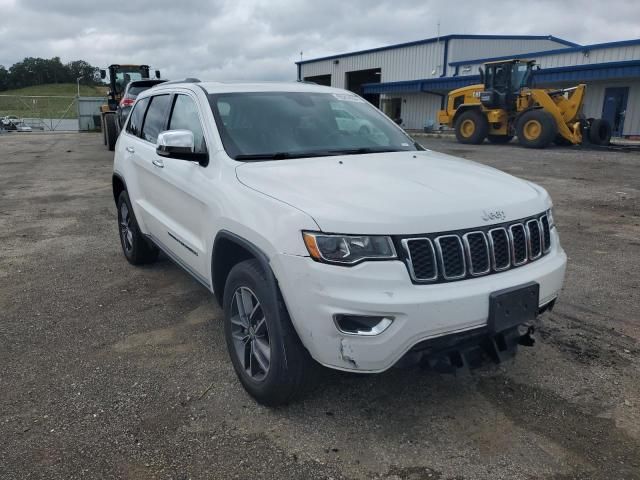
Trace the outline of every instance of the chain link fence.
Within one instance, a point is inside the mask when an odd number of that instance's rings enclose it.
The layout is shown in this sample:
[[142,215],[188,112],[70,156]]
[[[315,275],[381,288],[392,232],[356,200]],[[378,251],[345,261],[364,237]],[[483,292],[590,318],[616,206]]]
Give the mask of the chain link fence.
[[98,97],[54,96],[32,96],[0,95],[0,119],[7,117],[14,123],[18,123],[30,127],[35,131],[88,131],[100,129],[100,105],[106,103],[106,98]]

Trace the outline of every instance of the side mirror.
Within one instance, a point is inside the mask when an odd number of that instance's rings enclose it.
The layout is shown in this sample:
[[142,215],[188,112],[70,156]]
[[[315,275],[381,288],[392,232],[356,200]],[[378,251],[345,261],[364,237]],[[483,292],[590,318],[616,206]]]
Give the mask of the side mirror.
[[106,70],[102,69],[100,69],[100,77],[101,79],[105,79],[106,77]]
[[485,79],[484,70],[483,71],[482,67],[479,67],[480,82],[483,84],[485,83]]
[[161,74],[159,70],[155,70],[155,77],[156,79],[160,79],[161,78]]
[[204,166],[208,163],[208,153],[196,153],[194,146],[194,137],[192,132],[188,130],[169,130],[160,133],[157,138],[156,151],[158,155],[163,157],[197,162]]

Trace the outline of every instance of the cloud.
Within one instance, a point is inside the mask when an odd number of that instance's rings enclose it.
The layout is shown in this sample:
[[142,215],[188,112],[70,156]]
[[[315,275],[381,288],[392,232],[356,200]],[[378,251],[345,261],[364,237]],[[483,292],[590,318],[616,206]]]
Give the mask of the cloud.
[[305,59],[435,36],[439,21],[441,33],[494,34],[550,34],[581,43],[592,43],[640,37],[640,5],[636,0],[582,1],[577,13],[573,2],[553,0],[522,2],[499,0],[488,2],[457,0],[453,9],[452,2],[428,0],[330,0],[316,1],[278,0],[183,0],[179,2],[163,0],[130,0],[98,4],[84,0],[0,0],[0,64],[8,66],[27,56],[61,57],[63,61],[82,59],[101,67],[114,63],[145,63],[161,70],[167,79],[194,76],[211,80],[292,80],[296,74],[294,63],[302,50]]

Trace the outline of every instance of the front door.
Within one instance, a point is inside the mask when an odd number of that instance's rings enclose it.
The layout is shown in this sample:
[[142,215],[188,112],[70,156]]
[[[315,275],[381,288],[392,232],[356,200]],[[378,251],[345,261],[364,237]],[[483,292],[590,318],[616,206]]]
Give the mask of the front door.
[[605,89],[605,90],[602,114],[602,118],[608,121],[612,128],[612,136],[621,136],[623,133],[625,116],[626,112],[629,87],[611,87]]

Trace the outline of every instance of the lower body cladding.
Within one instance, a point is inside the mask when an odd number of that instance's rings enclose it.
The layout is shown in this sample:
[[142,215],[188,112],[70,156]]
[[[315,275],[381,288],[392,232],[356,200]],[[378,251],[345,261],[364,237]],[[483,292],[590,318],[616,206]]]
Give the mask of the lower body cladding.
[[280,254],[272,258],[271,264],[280,285],[285,302],[295,328],[302,342],[313,358],[322,365],[335,369],[367,373],[382,372],[393,366],[422,360],[432,354],[443,353],[454,367],[466,359],[455,359],[459,352],[472,355],[474,348],[480,346],[491,356],[511,355],[521,337],[517,325],[508,324],[501,330],[491,325],[490,308],[492,294],[516,287],[535,284],[538,299],[532,316],[552,306],[563,284],[567,256],[555,240],[550,252],[535,262],[503,272],[466,280],[428,285],[411,284],[406,266],[400,261],[365,262],[353,267],[344,267],[318,263],[307,257]]

